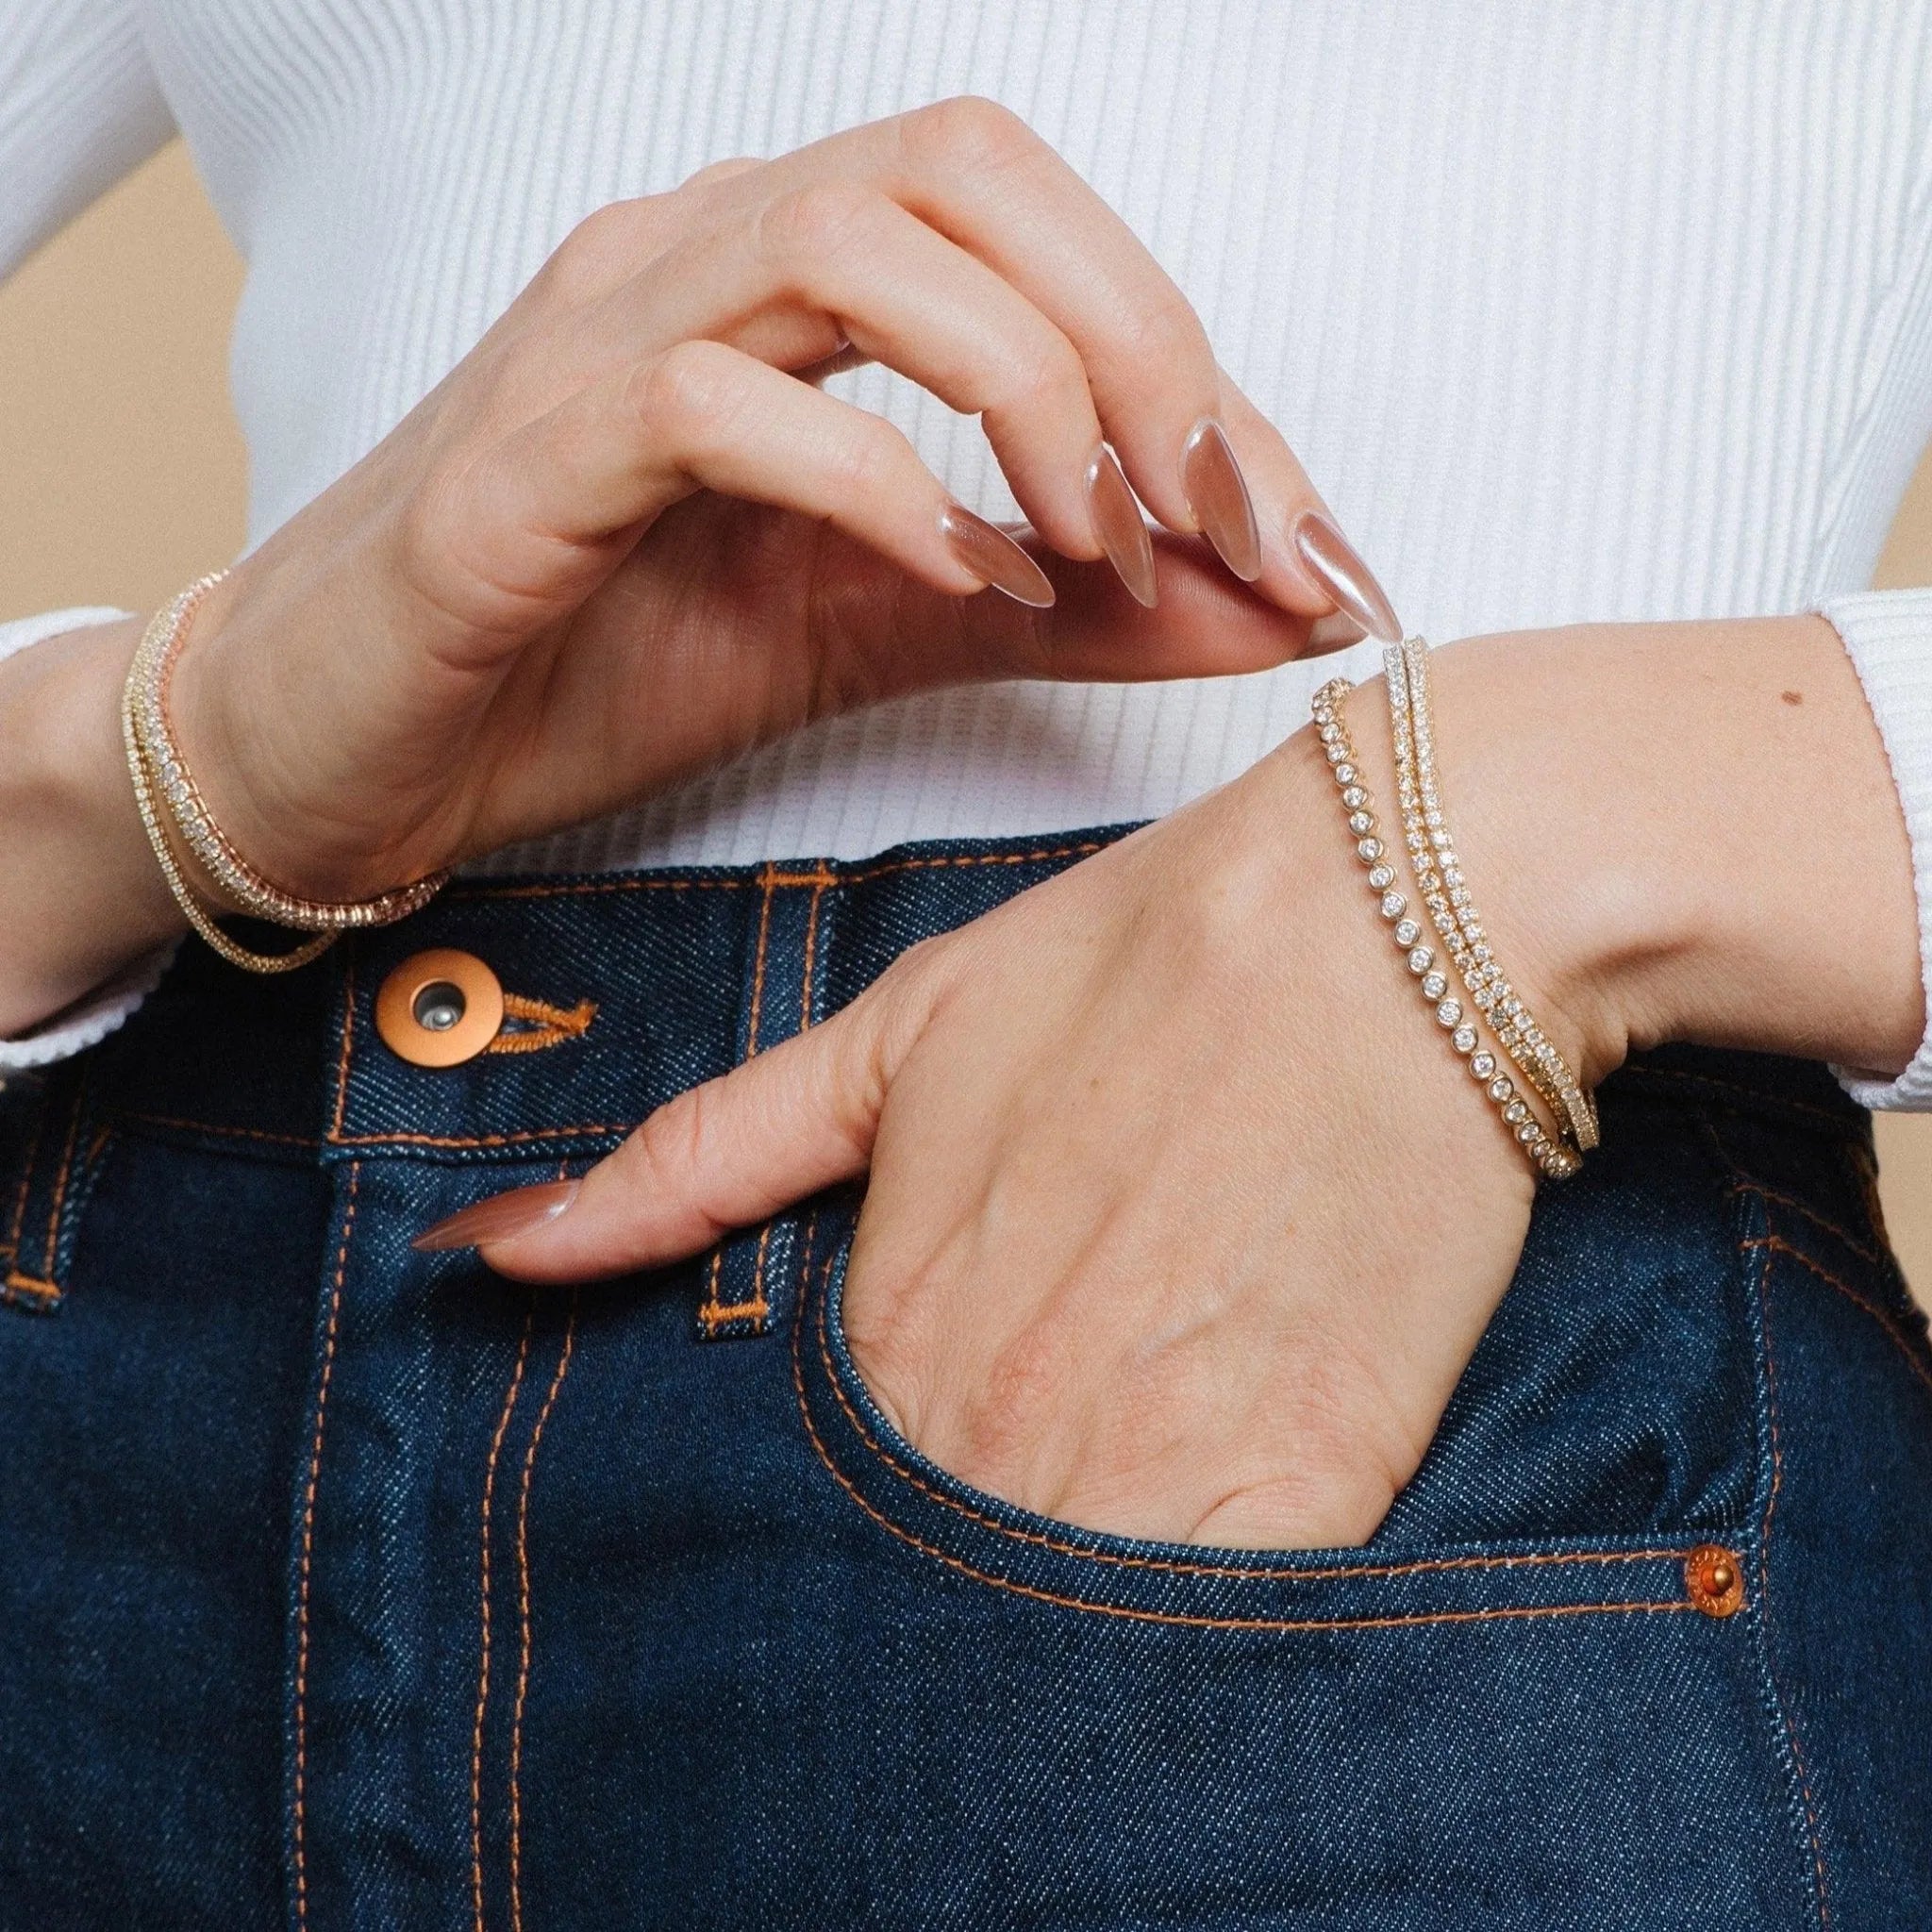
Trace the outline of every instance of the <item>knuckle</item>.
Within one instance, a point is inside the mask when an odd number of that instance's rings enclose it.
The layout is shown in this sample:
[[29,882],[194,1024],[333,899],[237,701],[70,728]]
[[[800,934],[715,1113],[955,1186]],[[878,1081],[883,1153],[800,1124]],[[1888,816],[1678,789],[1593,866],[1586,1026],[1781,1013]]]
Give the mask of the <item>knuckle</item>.
[[604,293],[656,252],[656,198],[608,203],[579,220],[551,255],[539,278],[550,294],[570,306]]
[[842,440],[835,458],[833,483],[842,495],[851,500],[872,502],[888,493],[905,494],[902,487],[908,463],[916,463],[916,456],[908,440],[892,425],[876,418],[855,425],[853,433]]
[[994,393],[985,402],[983,413],[1038,420],[1091,413],[1091,391],[1085,365],[1071,341],[1051,324],[1044,322],[1030,331],[994,378]]
[[944,169],[949,173],[991,173],[1035,157],[1043,143],[1015,112],[990,98],[962,94],[937,102],[908,116],[902,129],[908,158],[916,163]]
[[1124,361],[1132,368],[1161,371],[1185,370],[1191,363],[1205,363],[1210,355],[1206,331],[1194,310],[1178,290],[1168,286],[1127,307],[1119,323],[1120,344]]
[[757,245],[768,260],[785,272],[802,275],[825,258],[841,255],[856,244],[873,226],[876,205],[874,197],[864,190],[844,182],[817,182],[782,194],[762,208],[757,218]]
[[741,387],[741,372],[735,353],[713,341],[693,339],[681,341],[635,368],[625,381],[625,406],[644,435],[675,446],[688,446],[712,438],[736,406]]

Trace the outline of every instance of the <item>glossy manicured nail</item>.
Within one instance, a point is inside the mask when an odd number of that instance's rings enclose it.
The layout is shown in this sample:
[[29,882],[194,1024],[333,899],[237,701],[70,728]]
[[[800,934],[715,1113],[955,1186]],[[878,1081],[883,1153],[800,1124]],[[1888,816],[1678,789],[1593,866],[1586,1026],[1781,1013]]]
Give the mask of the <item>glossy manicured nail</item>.
[[1370,635],[1364,626],[1346,612],[1335,611],[1314,621],[1310,627],[1307,644],[1304,655],[1316,656],[1349,647]]
[[1189,435],[1182,456],[1183,491],[1198,525],[1227,568],[1242,581],[1254,582],[1261,574],[1262,560],[1258,528],[1246,483],[1222,425],[1212,418],[1203,418]]
[[576,1197],[580,1183],[572,1179],[530,1186],[500,1193],[475,1203],[428,1228],[412,1241],[412,1248],[425,1253],[475,1247],[524,1235],[559,1216]]
[[1128,591],[1145,608],[1155,608],[1158,598],[1155,564],[1150,536],[1136,497],[1110,451],[1103,445],[1096,449],[1086,470],[1087,499],[1095,535]]
[[1356,619],[1369,633],[1385,642],[1400,642],[1405,635],[1399,619],[1376,578],[1332,521],[1316,509],[1304,510],[1291,527],[1291,536],[1295,552],[1319,585],[1328,591],[1341,611]]
[[939,526],[957,560],[984,583],[1032,608],[1049,608],[1057,601],[1053,586],[1040,567],[1016,541],[993,525],[958,504],[949,504],[941,514]]

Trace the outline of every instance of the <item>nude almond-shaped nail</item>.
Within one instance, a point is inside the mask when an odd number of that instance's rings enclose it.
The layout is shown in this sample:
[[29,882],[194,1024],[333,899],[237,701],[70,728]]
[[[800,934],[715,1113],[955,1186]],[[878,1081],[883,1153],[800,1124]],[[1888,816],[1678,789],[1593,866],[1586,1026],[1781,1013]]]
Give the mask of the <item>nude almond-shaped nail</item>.
[[1242,581],[1253,582],[1261,575],[1262,559],[1258,529],[1248,488],[1224,431],[1214,418],[1204,418],[1191,430],[1183,448],[1182,488],[1198,525],[1228,569]]
[[1124,586],[1141,606],[1152,608],[1158,599],[1152,541],[1136,497],[1111,452],[1103,445],[1096,448],[1086,472],[1087,498],[1094,533]]
[[1015,541],[992,524],[958,504],[950,504],[941,512],[940,528],[957,560],[984,583],[1033,608],[1050,608],[1056,601],[1055,590],[1041,569]]
[[1371,635],[1389,644],[1402,641],[1404,629],[1387,595],[1370,569],[1330,519],[1316,509],[1307,509],[1295,521],[1290,532],[1293,550],[1318,584],[1331,595],[1339,608],[1359,622]]
[[411,1246],[421,1252],[436,1252],[475,1247],[524,1235],[557,1218],[569,1208],[580,1189],[577,1180],[563,1180],[534,1185],[503,1192],[478,1201],[429,1227],[413,1240]]

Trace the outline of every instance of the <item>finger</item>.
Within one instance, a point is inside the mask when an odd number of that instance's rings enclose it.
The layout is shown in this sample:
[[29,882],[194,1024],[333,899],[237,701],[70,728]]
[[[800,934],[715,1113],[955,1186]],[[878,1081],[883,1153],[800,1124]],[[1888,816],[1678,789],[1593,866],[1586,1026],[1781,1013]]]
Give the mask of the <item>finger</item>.
[[[789,181],[834,178],[873,182],[1010,282],[1070,339],[1081,358],[1102,423],[1135,489],[1158,518],[1176,531],[1205,530],[1233,569],[1283,607],[1315,616],[1334,607],[1331,591],[1307,567],[1288,536],[1302,512],[1321,503],[1286,441],[1223,376],[1193,307],[1124,221],[1018,117],[991,102],[958,98],[842,134],[778,160],[741,192],[780,192]],[[1235,469],[1188,460],[1204,425],[1219,424],[1226,436]],[[1258,557],[1248,546],[1240,508],[1243,488],[1253,508]]]
[[425,502],[412,545],[412,580],[426,583],[435,601],[487,637],[523,638],[532,625],[576,608],[666,508],[703,488],[830,523],[941,592],[966,596],[992,582],[1018,598],[1048,605],[1053,591],[1033,561],[1012,541],[955,505],[900,431],[881,420],[722,344],[692,340],[585,390],[508,438]]
[[1024,513],[1053,547],[1073,558],[1098,558],[1103,547],[1088,500],[1087,471],[1101,441],[1101,427],[1080,356],[1065,334],[1003,276],[876,190],[847,182],[817,182],[757,205],[743,219],[696,236],[672,249],[585,319],[585,329],[603,339],[590,353],[602,359],[664,348],[692,336],[723,340],[757,358],[812,373],[841,349],[890,366],[962,413],[978,416]]
[[558,1212],[554,1189],[518,1191],[545,1198],[529,1204],[537,1224],[524,1232],[494,1238],[517,1197],[493,1197],[419,1238],[418,1245],[434,1249],[477,1241],[492,1268],[517,1278],[537,1281],[585,1280],[661,1265],[704,1250],[733,1228],[759,1222],[807,1195],[865,1171],[890,1079],[928,1009],[914,973],[885,980],[834,1019],[744,1062],[731,1073],[682,1094],[654,1114],[612,1155],[589,1172]]

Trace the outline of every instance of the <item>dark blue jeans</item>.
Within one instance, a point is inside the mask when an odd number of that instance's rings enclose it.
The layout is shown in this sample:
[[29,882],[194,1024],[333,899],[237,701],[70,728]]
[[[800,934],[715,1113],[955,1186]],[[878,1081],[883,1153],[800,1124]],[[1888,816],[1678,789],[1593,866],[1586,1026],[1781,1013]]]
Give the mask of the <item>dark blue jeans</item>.
[[[784,1927],[1893,1927],[1932,1924],[1932,1357],[1876,1223],[1867,1124],[1815,1066],[1676,1051],[1633,1063],[1604,1089],[1605,1148],[1579,1179],[1543,1193],[1521,1268],[1418,1474],[1367,1549],[1274,1556],[1130,1543],[1035,1518],[955,1482],[893,1435],[854,1372],[839,1322],[848,1197],[809,1204],[688,1267],[613,1284],[531,1292],[461,1255],[414,1256],[411,1234],[482,1193],[583,1167],[673,1093],[839,1008],[914,940],[961,923],[1091,851],[1099,836],[906,850],[862,864],[459,884],[426,912],[284,982],[253,980],[192,949],[124,1035],[0,1103],[0,1927],[425,1928]],[[405,1064],[376,1037],[372,1001],[391,966],[428,945],[463,948],[495,969],[519,1018],[497,1050],[441,1073]]]

